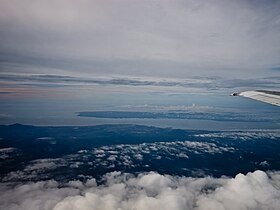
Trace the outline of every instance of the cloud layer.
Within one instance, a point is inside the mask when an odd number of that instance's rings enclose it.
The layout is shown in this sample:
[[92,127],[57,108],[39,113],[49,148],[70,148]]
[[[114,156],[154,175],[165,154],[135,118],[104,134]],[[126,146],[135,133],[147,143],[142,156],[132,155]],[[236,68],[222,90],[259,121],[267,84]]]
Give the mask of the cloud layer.
[[87,77],[58,75],[58,74],[51,75],[45,74],[14,74],[0,73],[0,79],[2,91],[3,97],[9,93],[28,94],[33,89],[38,89],[42,88],[46,90],[51,90],[55,88],[60,92],[69,89],[74,88],[79,90],[83,87],[90,89],[95,89],[100,88],[103,90],[107,88],[109,89],[118,90],[123,92],[128,91],[127,86],[134,88],[134,91],[156,91],[165,92],[166,90],[186,93],[187,92],[191,93],[198,92],[198,93],[205,92],[225,92],[228,94],[233,91],[239,90],[239,91],[251,89],[274,89],[280,86],[280,76],[249,79],[238,78],[240,79],[226,79],[218,76],[216,77],[190,77],[183,79],[140,77],[118,76],[91,76]]
[[280,2],[271,0],[264,1],[260,0],[253,1],[245,0],[230,1],[218,0],[205,1],[179,0],[172,1],[164,0],[146,0],[140,1],[122,0],[118,1],[84,0],[77,2],[73,0],[49,1],[37,1],[3,0],[0,4],[0,73],[6,73],[0,75],[1,98],[8,98],[24,96],[49,96],[56,93],[75,92],[86,94],[83,88],[92,89],[89,91],[149,92],[156,91],[167,92],[193,92],[197,93],[215,91],[231,92],[231,87],[236,91],[243,91],[249,89],[279,89],[279,80],[280,30],[280,18],[279,14]]
[[[60,158],[37,159],[29,162],[23,170],[11,171],[1,180],[5,182],[12,181],[17,182],[22,181],[33,180],[50,179],[54,174],[54,170],[57,169],[63,171],[62,167],[68,167],[74,170],[80,167],[84,167],[88,170],[91,168],[97,169],[116,170],[119,168],[131,169],[139,167],[150,168],[148,164],[152,164],[156,160],[167,159],[176,161],[176,159],[185,160],[189,159],[189,156],[196,155],[212,155],[230,153],[234,153],[237,149],[226,145],[218,145],[214,143],[190,141],[173,141],[169,142],[162,142],[133,144],[122,144],[103,146],[89,150],[85,149],[73,154],[67,155]],[[203,170],[200,171],[203,175]],[[188,169],[184,168],[183,171]]]
[[260,171],[256,171],[247,175],[239,174],[234,178],[210,178],[212,177],[198,178],[180,177],[164,175],[152,172],[144,174],[140,174],[136,177],[130,174],[122,174],[119,172],[114,172],[104,175],[104,183],[98,186],[94,179],[90,179],[84,182],[76,181],[71,181],[67,183],[59,183],[53,180],[37,182],[38,183],[17,184],[9,183],[0,185],[0,208],[4,210],[27,210],[31,209],[36,210],[47,210],[51,209],[58,210],[68,210],[72,209],[89,210],[127,210],[131,209],[140,210],[164,209],[183,210],[187,209],[202,210],[249,210],[266,209],[275,210],[279,208],[280,204],[280,172],[271,172],[267,173]]
[[1,42],[0,46],[1,62],[1,71],[10,72],[41,73],[45,72],[71,74],[109,74],[162,76],[179,78],[200,75],[242,76],[250,76],[255,75],[264,76],[269,74],[276,75],[279,65],[280,39],[278,35],[280,26],[279,15],[280,2],[271,0],[265,1],[224,1],[220,0],[202,1],[183,0],[169,1],[150,0],[138,1],[123,0],[119,1],[84,0],[80,1],[29,1],[5,0],[0,2],[0,30]]

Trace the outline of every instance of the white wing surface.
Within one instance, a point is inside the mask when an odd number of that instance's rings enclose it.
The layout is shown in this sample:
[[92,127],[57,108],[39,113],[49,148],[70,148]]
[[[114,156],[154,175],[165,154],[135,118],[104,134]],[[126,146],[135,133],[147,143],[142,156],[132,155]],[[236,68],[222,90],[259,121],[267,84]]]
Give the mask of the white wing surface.
[[256,91],[246,91],[238,93],[234,93],[231,95],[236,96],[241,96],[246,97],[260,101],[274,105],[279,106],[280,106],[280,92],[278,91],[259,90],[254,90]]

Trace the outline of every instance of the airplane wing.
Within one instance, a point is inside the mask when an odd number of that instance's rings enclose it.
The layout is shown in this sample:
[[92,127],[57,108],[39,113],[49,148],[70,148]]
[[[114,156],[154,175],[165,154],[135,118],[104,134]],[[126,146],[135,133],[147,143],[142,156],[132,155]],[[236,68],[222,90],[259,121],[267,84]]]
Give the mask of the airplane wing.
[[280,92],[278,91],[259,90],[254,90],[256,91],[246,91],[238,93],[234,93],[231,95],[236,96],[241,96],[246,97],[257,100],[274,105],[279,106],[280,106]]

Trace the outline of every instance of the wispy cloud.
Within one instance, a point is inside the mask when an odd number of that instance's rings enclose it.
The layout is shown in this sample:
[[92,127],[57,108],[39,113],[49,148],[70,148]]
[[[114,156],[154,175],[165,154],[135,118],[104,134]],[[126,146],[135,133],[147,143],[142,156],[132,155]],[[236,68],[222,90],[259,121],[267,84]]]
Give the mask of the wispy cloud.
[[[260,89],[264,88],[277,89],[280,85],[280,77],[270,77],[250,79],[226,79],[218,77],[193,77],[186,79],[175,79],[143,77],[98,77],[92,78],[58,75],[32,74],[0,74],[1,88],[7,88],[13,86],[13,88],[20,87],[40,87],[49,88],[66,87],[97,86],[122,86],[145,87],[179,88],[189,92],[192,90],[197,89],[203,91],[214,92],[223,90],[226,94],[233,90]],[[3,94],[9,93],[9,91],[2,91]]]

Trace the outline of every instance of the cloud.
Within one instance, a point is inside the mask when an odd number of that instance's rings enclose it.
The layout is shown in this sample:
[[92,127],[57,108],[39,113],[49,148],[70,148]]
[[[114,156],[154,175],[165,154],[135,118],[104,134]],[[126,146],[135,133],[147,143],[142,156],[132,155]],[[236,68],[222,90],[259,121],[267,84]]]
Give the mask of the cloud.
[[253,131],[247,132],[249,131],[245,131],[237,132],[239,131],[233,132],[229,131],[225,132],[214,133],[204,134],[196,134],[195,136],[199,137],[208,138],[225,138],[233,140],[261,140],[266,139],[277,140],[280,138],[280,134],[279,130],[274,130],[276,131],[265,131],[267,132],[259,131]]
[[244,79],[227,79],[219,77],[190,77],[181,79],[146,77],[116,76],[98,76],[92,75],[87,77],[60,75],[56,74],[52,75],[44,74],[17,74],[1,73],[0,76],[1,87],[6,91],[4,95],[14,93],[14,92],[19,93],[17,88],[21,90],[23,88],[28,90],[28,88],[32,88],[39,89],[37,88],[53,89],[55,88],[61,91],[66,88],[78,88],[85,87],[95,89],[98,85],[102,88],[109,87],[124,87],[128,86],[137,88],[142,87],[141,88],[145,87],[149,90],[166,91],[166,89],[171,90],[175,90],[178,92],[213,92],[225,92],[227,93],[238,90],[257,89],[275,89],[279,88],[280,82],[280,77],[268,77]]
[[[212,155],[226,153],[231,153],[235,151],[234,148],[226,145],[224,146],[218,145],[214,143],[205,142],[187,141],[173,141],[171,142],[157,142],[153,143],[131,144],[122,144],[107,146],[103,146],[99,148],[95,148],[92,152],[88,151],[84,154],[88,154],[92,153],[94,157],[93,159],[95,167],[101,164],[111,165],[112,164],[117,164],[118,166],[125,165],[129,168],[132,168],[142,163],[145,158],[150,159],[157,159],[159,156],[171,158],[189,159],[188,155],[195,154],[210,154]],[[95,160],[100,159],[100,162]]]
[[49,2],[41,1],[34,2],[29,0],[21,1],[16,0],[12,1],[3,0],[0,6],[0,35],[2,40],[0,45],[1,61],[1,71],[9,72],[42,73],[46,72],[72,74],[108,74],[161,76],[178,78],[201,75],[207,75],[227,77],[240,77],[240,75],[250,77],[254,73],[261,77],[267,75],[278,75],[269,68],[279,64],[279,45],[275,44],[280,42],[279,33],[279,2],[271,0],[265,1],[225,1],[219,0],[203,1],[181,0],[171,1],[135,1],[125,0],[117,1],[83,0],[78,2],[64,0],[57,2],[53,1]]
[[[0,148],[0,160],[4,160],[10,158],[17,149],[12,147],[7,147],[9,148]],[[1,137],[0,139],[1,141]]]
[[54,159],[50,159],[52,158],[48,159],[39,159],[32,161],[31,161],[30,165],[29,165],[24,169],[29,172],[33,171],[42,171],[56,169],[54,168],[60,167],[64,165],[64,161],[63,160],[58,158]]
[[[235,148],[227,145],[219,145],[215,143],[208,142],[188,141],[173,141],[169,142],[159,142],[135,144],[119,144],[107,146],[103,146],[89,150],[84,150],[58,158],[36,159],[26,163],[24,163],[24,168],[21,170],[11,171],[5,175],[2,179],[3,182],[13,181],[15,182],[33,180],[50,179],[57,171],[61,170],[63,171],[62,167],[69,167],[73,170],[85,167],[89,170],[97,169],[96,170],[102,169],[111,171],[112,170],[120,170],[120,168],[127,169],[141,168],[152,161],[156,161],[160,159],[167,159],[176,161],[189,159],[192,155],[213,155],[229,153],[233,153],[237,150]],[[12,154],[5,153],[0,151],[0,158],[14,157]]]
[[210,177],[200,178],[183,177],[163,175],[153,172],[140,174],[136,177],[131,174],[123,174],[119,172],[114,172],[104,175],[104,184],[97,185],[95,179],[90,179],[84,182],[76,181],[72,181],[68,183],[59,183],[53,180],[36,182],[23,184],[3,183],[0,186],[0,208],[4,210],[13,209],[27,210],[31,209],[35,210],[39,209],[44,210],[50,209],[59,210],[79,209],[86,210],[115,210],[119,209],[126,210],[130,209],[141,210],[157,209],[192,210],[249,210],[264,209],[277,210],[280,204],[280,194],[279,190],[280,182],[280,172],[268,172],[256,171],[247,175],[239,174],[234,178],[214,178]]
[[15,171],[11,171],[7,176],[3,178],[3,181],[20,180],[26,180],[35,179],[37,180],[43,177],[49,177],[48,173],[60,167],[62,167],[66,165],[66,161],[61,158],[57,158],[53,159],[51,158],[47,158],[49,159],[37,159],[29,162],[26,167],[22,170]]
[[10,147],[8,148],[0,148],[0,152],[7,153],[11,152],[15,150],[15,148]]

